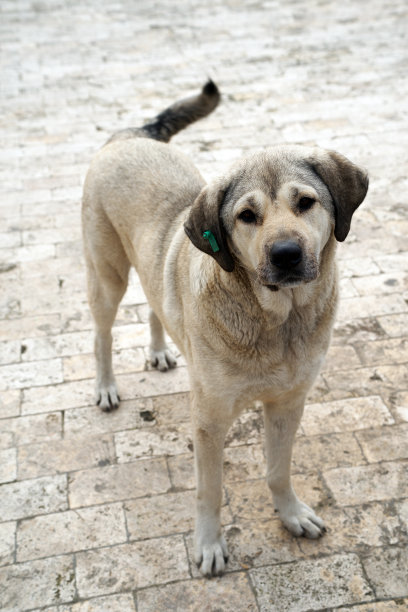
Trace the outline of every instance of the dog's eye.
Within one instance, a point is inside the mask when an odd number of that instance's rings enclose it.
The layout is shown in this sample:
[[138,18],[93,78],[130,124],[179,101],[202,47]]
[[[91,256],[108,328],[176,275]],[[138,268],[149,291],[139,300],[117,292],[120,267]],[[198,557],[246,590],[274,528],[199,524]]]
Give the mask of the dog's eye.
[[298,206],[301,211],[305,211],[309,209],[314,205],[315,201],[315,199],[306,196],[299,199]]
[[255,213],[251,210],[249,209],[245,209],[239,214],[238,218],[244,222],[249,224],[251,223],[255,223],[256,221],[256,217]]

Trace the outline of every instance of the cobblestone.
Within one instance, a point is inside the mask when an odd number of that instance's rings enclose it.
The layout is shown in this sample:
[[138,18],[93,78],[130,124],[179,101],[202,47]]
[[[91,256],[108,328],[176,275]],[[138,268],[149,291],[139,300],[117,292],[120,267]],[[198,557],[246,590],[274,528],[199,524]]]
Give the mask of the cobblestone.
[[[238,1],[95,0],[2,0],[0,7],[1,124],[0,177],[0,609],[9,612],[293,611],[353,610],[360,612],[391,612],[408,609],[408,444],[408,214],[407,197],[408,141],[406,100],[408,93],[407,4],[402,0],[344,1],[296,0]],[[338,250],[342,297],[329,354],[309,398],[294,450],[294,485],[307,503],[317,508],[329,528],[321,541],[297,540],[288,534],[277,519],[264,478],[265,467],[260,409],[251,407],[233,426],[226,441],[222,518],[231,553],[226,576],[209,581],[200,578],[192,554],[194,479],[186,367],[182,357],[176,370],[161,375],[147,364],[149,338],[146,299],[135,273],[120,308],[114,330],[114,363],[122,400],[119,411],[104,415],[94,405],[93,325],[87,305],[80,223],[81,186],[91,157],[114,130],[140,124],[177,99],[198,90],[209,74],[220,86],[224,99],[214,114],[178,135],[174,142],[191,157],[208,180],[222,172],[235,158],[271,144],[290,143],[316,144],[339,151],[369,170],[370,188],[367,200],[354,216],[351,234]]]

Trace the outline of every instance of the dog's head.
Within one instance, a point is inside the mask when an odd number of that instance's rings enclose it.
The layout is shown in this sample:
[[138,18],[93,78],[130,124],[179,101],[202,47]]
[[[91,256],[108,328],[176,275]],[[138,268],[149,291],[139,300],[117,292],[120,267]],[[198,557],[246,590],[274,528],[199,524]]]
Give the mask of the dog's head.
[[318,278],[321,253],[333,232],[337,241],[344,241],[349,231],[352,215],[364,199],[368,188],[368,179],[365,172],[338,153],[298,146],[271,148],[238,162],[225,177],[205,187],[194,203],[185,224],[185,231],[195,246],[213,257],[224,270],[232,272],[237,260],[262,285],[274,290],[285,287],[290,288]]

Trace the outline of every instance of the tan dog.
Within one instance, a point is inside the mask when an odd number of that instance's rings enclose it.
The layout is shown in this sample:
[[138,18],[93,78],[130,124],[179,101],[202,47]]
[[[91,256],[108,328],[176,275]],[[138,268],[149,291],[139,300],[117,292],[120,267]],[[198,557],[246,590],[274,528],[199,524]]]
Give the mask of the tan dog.
[[256,399],[264,403],[268,484],[281,519],[291,533],[317,539],[324,531],[323,521],[295,495],[290,478],[292,444],[302,414],[306,395],[318,372],[329,343],[337,303],[336,242],[346,239],[352,215],[367,194],[368,180],[364,172],[338,153],[297,146],[271,148],[240,161],[221,178],[208,186],[187,157],[162,142],[193,121],[208,114],[218,104],[219,92],[210,81],[200,95],[177,103],[144,128],[126,130],[115,135],[95,157],[84,185],[83,226],[89,288],[89,302],[96,323],[97,399],[103,411],[118,407],[119,399],[111,364],[111,329],[120,300],[126,289],[130,265],[136,267],[152,310],[150,315],[152,363],[162,371],[176,364],[164,340],[163,325],[187,359],[190,379],[197,490],[197,511],[195,535],[196,559],[204,575],[223,573],[228,552],[220,527],[224,438],[235,417]]

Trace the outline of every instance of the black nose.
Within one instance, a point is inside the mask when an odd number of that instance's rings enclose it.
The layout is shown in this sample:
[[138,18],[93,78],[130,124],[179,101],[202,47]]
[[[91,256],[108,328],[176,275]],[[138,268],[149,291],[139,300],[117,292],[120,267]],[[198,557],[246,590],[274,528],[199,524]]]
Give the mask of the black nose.
[[270,259],[273,265],[286,270],[292,269],[300,263],[302,259],[302,250],[297,243],[290,241],[277,241],[273,246],[270,253]]

